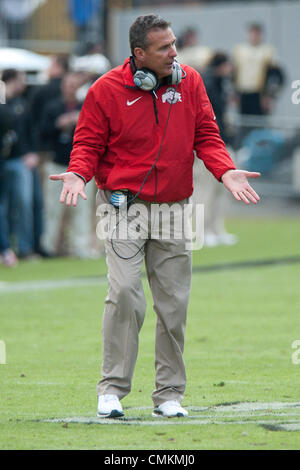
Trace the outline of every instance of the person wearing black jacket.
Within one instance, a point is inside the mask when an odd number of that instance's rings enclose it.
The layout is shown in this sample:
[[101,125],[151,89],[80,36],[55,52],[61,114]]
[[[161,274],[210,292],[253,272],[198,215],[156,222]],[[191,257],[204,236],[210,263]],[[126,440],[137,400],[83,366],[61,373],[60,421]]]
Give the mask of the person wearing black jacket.
[[41,121],[44,110],[48,103],[60,97],[61,97],[61,85],[62,79],[69,69],[69,57],[65,55],[58,56],[52,56],[50,66],[48,72],[48,82],[33,89],[30,95],[31,120],[34,134],[33,135],[35,144],[40,151],[48,151],[47,144],[41,134]]
[[4,161],[10,154],[14,138],[14,133],[12,129],[11,115],[6,110],[5,106],[1,105],[0,108],[0,261],[5,265],[10,267],[17,264],[17,258],[11,247],[9,234],[8,219],[6,211],[6,201],[4,187]]
[[15,239],[18,256],[24,258],[33,254],[34,250],[33,228],[34,224],[33,215],[33,196],[34,172],[39,160],[38,154],[34,151],[34,147],[29,116],[29,109],[26,101],[22,96],[26,87],[25,83],[24,74],[13,69],[6,69],[2,75],[2,80],[5,84],[6,104],[1,106],[1,114],[5,113],[5,121],[0,137],[2,150],[1,151],[2,161],[1,204],[4,215],[2,222],[2,236],[6,241],[6,245],[12,234]]
[[[42,117],[40,129],[42,138],[47,146],[52,152],[52,160],[44,163],[45,177],[46,182],[50,174],[65,171],[69,163],[70,154],[72,149],[73,136],[81,108],[82,103],[78,101],[77,95],[77,91],[82,84],[82,78],[81,74],[70,72],[63,77],[61,85],[61,96],[56,99],[49,101],[44,110]],[[85,206],[82,211],[74,212],[70,213],[70,220],[69,240],[63,250],[60,246],[60,235],[64,228],[64,207],[56,203],[59,192],[59,187],[46,183],[44,190],[45,208],[45,229],[42,239],[42,247],[48,254],[54,256],[62,253],[82,257],[90,257],[89,246],[89,232],[91,229],[92,213],[91,215],[92,206]]]

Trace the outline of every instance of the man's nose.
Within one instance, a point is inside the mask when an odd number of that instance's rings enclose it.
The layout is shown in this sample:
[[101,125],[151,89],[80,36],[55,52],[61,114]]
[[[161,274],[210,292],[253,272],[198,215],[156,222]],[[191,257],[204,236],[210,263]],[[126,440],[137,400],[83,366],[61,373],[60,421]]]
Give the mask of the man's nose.
[[177,54],[176,46],[175,45],[171,47],[170,51],[170,55],[173,59],[174,58],[178,55]]

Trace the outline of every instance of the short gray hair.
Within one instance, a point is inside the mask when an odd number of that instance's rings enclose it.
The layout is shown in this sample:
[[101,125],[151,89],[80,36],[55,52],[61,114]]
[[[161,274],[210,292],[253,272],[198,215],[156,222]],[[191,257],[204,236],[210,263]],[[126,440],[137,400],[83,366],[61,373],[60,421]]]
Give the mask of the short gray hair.
[[133,24],[131,26],[129,32],[129,40],[130,44],[131,54],[134,55],[134,48],[139,47],[146,50],[149,45],[147,34],[151,31],[159,29],[166,29],[170,27],[171,23],[165,20],[158,15],[151,14],[137,17]]

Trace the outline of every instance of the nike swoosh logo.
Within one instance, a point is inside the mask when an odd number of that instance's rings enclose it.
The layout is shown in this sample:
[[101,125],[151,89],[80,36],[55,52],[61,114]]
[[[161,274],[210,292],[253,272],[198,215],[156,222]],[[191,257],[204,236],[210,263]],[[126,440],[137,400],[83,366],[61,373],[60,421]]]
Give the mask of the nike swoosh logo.
[[141,96],[136,99],[132,101],[127,100],[127,106],[130,106],[137,102],[138,100],[142,98],[142,96]]

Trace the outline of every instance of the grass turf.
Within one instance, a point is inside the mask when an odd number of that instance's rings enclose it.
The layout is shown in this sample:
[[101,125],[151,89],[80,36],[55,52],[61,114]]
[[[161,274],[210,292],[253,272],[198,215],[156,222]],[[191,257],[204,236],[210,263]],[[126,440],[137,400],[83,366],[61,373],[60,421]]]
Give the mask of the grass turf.
[[[299,402],[299,366],[292,364],[292,341],[300,339],[299,322],[300,296],[298,288],[300,264],[289,264],[253,268],[201,273],[194,273],[186,336],[185,357],[188,381],[184,404],[189,407],[191,419],[187,425],[177,420],[152,425],[150,396],[154,386],[154,335],[155,317],[152,307],[151,293],[145,280],[144,286],[148,304],[146,319],[140,335],[140,347],[131,394],[123,400],[126,416],[141,419],[142,425],[131,425],[118,422],[112,425],[69,423],[49,423],[43,421],[51,418],[82,417],[95,417],[96,403],[96,384],[100,371],[101,346],[100,341],[101,317],[106,290],[106,285],[31,291],[20,293],[1,293],[1,318],[0,339],[5,340],[7,351],[7,365],[0,365],[0,449],[256,449],[299,449],[299,432],[273,432],[258,425],[259,420],[300,421],[297,408],[278,414],[267,409],[260,413],[236,413],[215,415],[216,404],[237,402]],[[232,220],[228,228],[241,237],[238,246],[202,250],[194,253],[194,266],[255,259],[280,258],[299,254],[298,236],[300,223],[294,219],[274,220]],[[17,282],[21,280],[57,279],[105,274],[105,260],[94,261],[62,260],[25,263],[13,270],[0,269],[1,281]],[[203,420],[206,415],[208,424],[193,424],[192,419]],[[206,411],[197,411],[197,407],[207,407]]]

